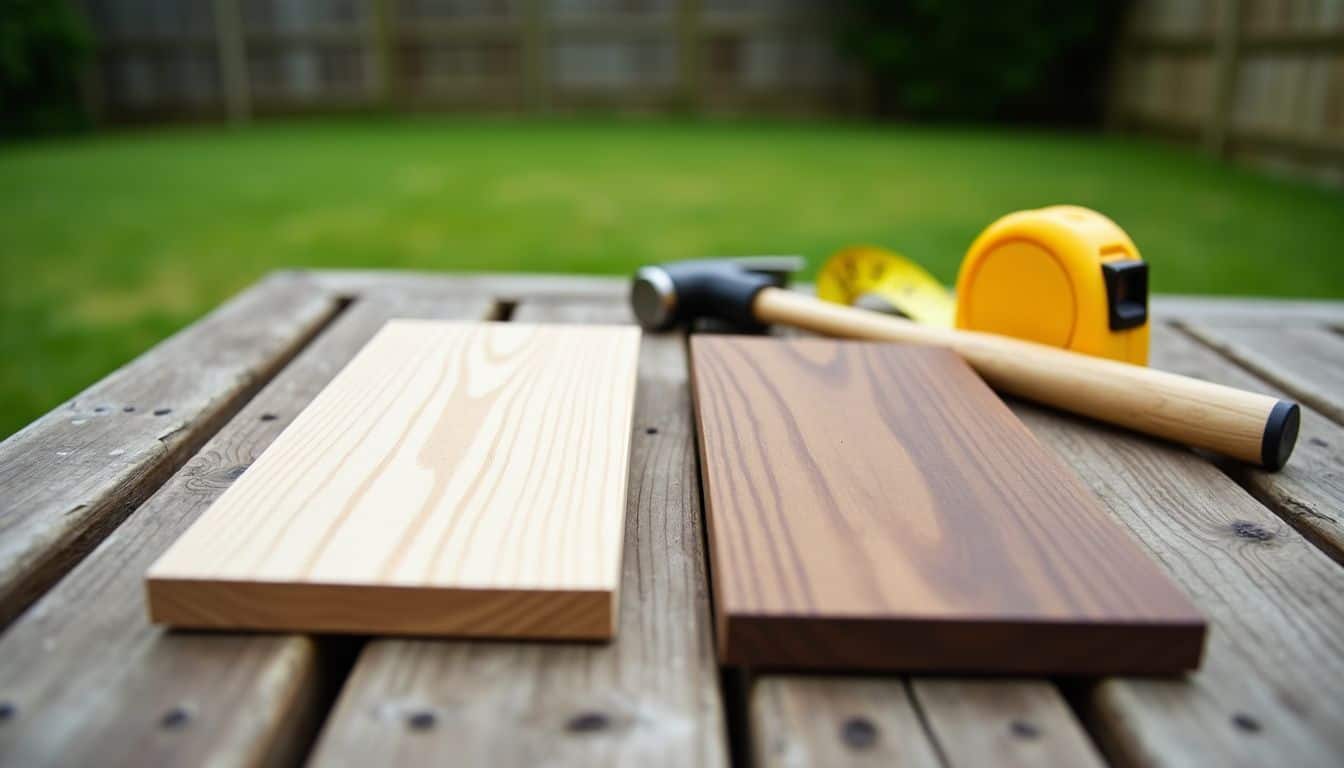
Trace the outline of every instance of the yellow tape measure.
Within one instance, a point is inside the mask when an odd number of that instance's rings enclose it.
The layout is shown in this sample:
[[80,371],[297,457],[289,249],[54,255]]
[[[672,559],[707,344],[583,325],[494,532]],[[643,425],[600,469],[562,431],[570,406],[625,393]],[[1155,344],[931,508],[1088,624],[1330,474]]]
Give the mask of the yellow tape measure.
[[823,266],[817,278],[817,295],[824,300],[901,314],[923,324],[997,333],[1088,354],[1143,365],[1147,363],[1149,340],[1148,305],[1148,268],[1131,239],[1113,221],[1098,212],[1077,206],[1063,205],[1012,213],[993,223],[973,242],[961,265],[956,289],[957,299],[925,270],[895,252],[872,246],[854,246],[835,253]]
[[856,305],[896,312],[922,324],[951,328],[955,314],[955,304],[951,293],[926,270],[898,253],[880,247],[862,245],[845,248],[832,255],[819,271],[816,284],[818,296],[824,300],[847,305]]

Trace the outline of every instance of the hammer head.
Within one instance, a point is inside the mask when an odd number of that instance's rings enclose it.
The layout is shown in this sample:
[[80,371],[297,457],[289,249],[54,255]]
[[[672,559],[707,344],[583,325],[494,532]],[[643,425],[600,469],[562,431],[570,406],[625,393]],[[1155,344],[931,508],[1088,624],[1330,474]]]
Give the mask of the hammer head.
[[791,274],[804,267],[804,260],[797,256],[756,256],[748,257],[687,260],[643,267],[635,273],[631,291],[631,304],[640,325],[649,330],[663,330],[704,318],[718,319],[744,330],[756,330],[761,326],[752,313],[752,304],[757,293],[765,287],[785,287]]

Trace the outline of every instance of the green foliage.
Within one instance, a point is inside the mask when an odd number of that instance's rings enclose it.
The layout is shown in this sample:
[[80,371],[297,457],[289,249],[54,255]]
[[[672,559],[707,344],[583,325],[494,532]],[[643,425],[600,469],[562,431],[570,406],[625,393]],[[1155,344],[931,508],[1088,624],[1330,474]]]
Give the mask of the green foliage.
[[0,132],[24,134],[66,130],[83,125],[85,120],[80,95],[80,74],[91,45],[89,33],[82,19],[65,0],[0,0]]
[[841,46],[872,77],[879,114],[902,118],[972,120],[1002,119],[1081,124],[1098,118],[1113,34],[1118,26],[1120,1],[1079,2],[1075,0],[849,0],[840,35]]

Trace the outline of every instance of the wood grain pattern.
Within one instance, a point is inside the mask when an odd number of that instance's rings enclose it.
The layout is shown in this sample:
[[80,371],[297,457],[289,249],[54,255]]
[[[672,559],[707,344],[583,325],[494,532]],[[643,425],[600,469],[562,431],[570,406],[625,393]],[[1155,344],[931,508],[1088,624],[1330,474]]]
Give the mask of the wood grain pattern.
[[1198,664],[1204,624],[1189,602],[1121,530],[1109,522],[1079,481],[1052,458],[956,355],[945,350],[868,343],[699,336],[692,339],[692,367],[709,524],[720,659],[726,663],[768,667],[853,668],[1068,673],[1173,673]]
[[286,273],[269,277],[0,443],[0,623],[2,627],[62,576],[193,455],[197,449],[338,312],[337,296],[317,289],[302,275]]
[[619,573],[625,485],[639,334],[635,328],[441,323],[408,320],[389,323],[252,466],[150,570],[147,580],[150,613],[155,621],[191,627],[600,639],[612,634]]
[[[489,301],[438,299],[431,302],[358,300],[273,379],[182,468],[62,580],[15,621],[0,638],[0,698],[11,710],[0,729],[0,763],[26,766],[267,765],[298,764],[323,717],[325,703],[335,682],[325,662],[329,643],[295,635],[173,632],[145,621],[143,573],[239,476],[390,317],[418,316],[483,319],[491,309]],[[277,304],[268,308],[276,327],[284,327],[284,306]]]
[[1322,327],[1272,328],[1222,327],[1214,324],[1190,323],[1181,325],[1188,333],[1218,350],[1229,358],[1337,423],[1344,423],[1344,340],[1336,331]]
[[[727,732],[711,633],[707,574],[684,342],[681,334],[657,334],[642,339],[629,477],[619,628],[614,642],[605,644],[374,638],[360,655],[309,763],[315,766],[423,765],[560,766],[727,766]],[[521,302],[512,319],[529,322],[631,323],[630,311],[624,301],[563,299]]]
[[851,765],[943,766],[1101,766],[1104,762],[1056,688],[1047,681],[958,678],[915,679],[772,674],[761,677],[752,688],[750,712],[755,764],[765,766]]
[[[1303,406],[1300,437],[1292,461],[1280,472],[1268,472],[1236,462],[1223,462],[1220,467],[1262,502],[1338,562],[1344,563],[1344,442],[1344,428],[1309,406]],[[1245,389],[1258,390],[1275,397],[1288,397],[1287,393],[1267,383],[1183,332],[1163,323],[1152,326],[1150,362],[1152,366]],[[1329,346],[1313,353],[1313,357],[1326,357],[1337,341],[1331,338]]]
[[[887,315],[821,301],[786,290],[766,287],[755,296],[752,313],[763,322],[790,325],[828,336],[937,346],[954,350],[995,390],[1112,424],[1260,465],[1267,423],[1278,401],[1266,396],[1104,358],[1078,354],[1058,348],[991,333],[920,325]],[[1271,452],[1270,462],[1282,462]]]
[[1124,525],[1187,591],[1210,621],[1206,658],[1198,671],[1180,680],[1114,678],[1103,681],[1084,701],[1088,727],[1113,763],[1125,765],[1190,766],[1338,766],[1344,751],[1344,694],[1339,686],[1323,682],[1344,679],[1344,571],[1204,458],[1182,448],[1092,424],[1017,402],[1012,407],[1036,436],[1064,459],[1097,494],[1112,517]]

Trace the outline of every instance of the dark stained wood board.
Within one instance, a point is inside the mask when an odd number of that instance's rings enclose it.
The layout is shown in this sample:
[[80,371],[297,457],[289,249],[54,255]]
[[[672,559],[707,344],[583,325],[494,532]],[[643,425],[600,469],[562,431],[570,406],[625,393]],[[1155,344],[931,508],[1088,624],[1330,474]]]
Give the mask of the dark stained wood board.
[[1081,482],[1044,448],[958,357],[948,351],[878,343],[697,335],[690,346],[708,525],[719,658],[723,663],[766,668],[867,669],[1065,674],[1170,674],[1196,667],[1203,647],[1204,620],[1161,570],[1108,518]]

